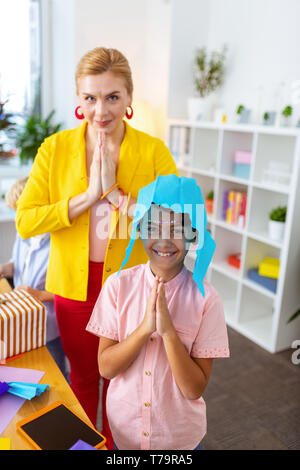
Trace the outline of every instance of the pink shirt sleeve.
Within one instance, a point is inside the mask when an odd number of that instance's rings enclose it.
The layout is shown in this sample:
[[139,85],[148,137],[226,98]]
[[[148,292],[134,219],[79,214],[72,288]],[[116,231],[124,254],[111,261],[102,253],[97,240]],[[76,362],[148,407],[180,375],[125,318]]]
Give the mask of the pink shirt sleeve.
[[205,304],[202,319],[198,333],[192,347],[191,354],[192,357],[200,358],[217,357],[230,357],[227,332],[222,302],[220,296],[214,289],[213,292]]
[[102,288],[95,305],[91,316],[86,328],[86,330],[98,336],[103,336],[119,342],[118,314],[117,316],[117,303],[118,281],[116,278],[116,274],[114,273],[106,280]]

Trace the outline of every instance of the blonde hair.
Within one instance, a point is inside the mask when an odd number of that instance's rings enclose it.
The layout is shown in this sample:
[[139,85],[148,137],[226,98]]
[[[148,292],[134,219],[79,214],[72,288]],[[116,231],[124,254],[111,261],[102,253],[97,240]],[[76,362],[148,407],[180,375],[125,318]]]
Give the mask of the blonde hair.
[[12,186],[7,192],[5,196],[5,200],[8,207],[16,211],[16,204],[23,190],[28,179],[28,177],[24,178],[22,178],[16,181]]
[[132,97],[133,89],[133,84],[131,70],[128,61],[124,55],[119,51],[117,49],[100,47],[97,47],[86,53],[80,60],[77,66],[76,73],[76,91],[78,95],[78,78],[88,75],[97,75],[108,71],[124,79],[125,84],[128,94]]

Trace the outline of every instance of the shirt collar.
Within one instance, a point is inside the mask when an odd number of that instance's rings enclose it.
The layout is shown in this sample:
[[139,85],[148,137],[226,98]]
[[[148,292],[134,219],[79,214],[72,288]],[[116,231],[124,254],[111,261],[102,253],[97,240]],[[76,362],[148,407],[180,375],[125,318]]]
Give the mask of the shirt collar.
[[[166,291],[170,290],[174,290],[174,289],[179,287],[184,281],[188,275],[188,271],[184,264],[182,270],[173,278],[164,284]],[[150,285],[152,289],[155,279],[155,277],[152,272],[150,266],[150,261],[148,261],[145,266],[146,278],[147,281]]]

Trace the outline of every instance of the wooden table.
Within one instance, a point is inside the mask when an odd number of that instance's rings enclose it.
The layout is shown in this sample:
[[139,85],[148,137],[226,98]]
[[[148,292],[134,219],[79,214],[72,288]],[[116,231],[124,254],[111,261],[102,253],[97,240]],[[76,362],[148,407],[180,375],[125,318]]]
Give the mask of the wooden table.
[[[11,439],[11,450],[34,450],[33,446],[16,430],[16,423],[21,420],[29,416],[35,412],[57,401],[61,401],[90,425],[92,424],[80,404],[48,350],[46,346],[34,350],[26,353],[21,356],[5,364],[10,367],[15,367],[32,369],[36,369],[42,371],[46,371],[39,383],[49,384],[50,388],[45,391],[38,397],[26,401],[0,437]],[[107,450],[105,444],[100,450]]]

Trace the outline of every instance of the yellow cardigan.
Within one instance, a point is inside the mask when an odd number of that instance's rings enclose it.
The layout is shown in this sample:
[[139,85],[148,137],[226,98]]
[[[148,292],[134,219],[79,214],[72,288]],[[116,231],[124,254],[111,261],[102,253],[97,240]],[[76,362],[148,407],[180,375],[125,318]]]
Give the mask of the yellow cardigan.
[[[80,126],[74,129],[61,131],[45,139],[38,151],[25,187],[17,203],[16,228],[21,237],[25,239],[42,233],[51,232],[51,240],[49,260],[46,282],[46,291],[71,299],[85,301],[87,296],[89,257],[89,232],[90,208],[70,222],[68,216],[68,203],[69,199],[85,191],[88,186],[86,169],[85,136],[86,121]],[[124,121],[126,126],[126,132],[121,146],[116,179],[127,195],[130,191],[133,198],[137,198],[139,189],[155,180],[158,175],[171,174],[178,174],[173,158],[164,143],[159,139],[137,130]],[[127,217],[127,225],[132,224],[132,218],[120,215],[119,211],[112,211],[110,235],[105,257],[102,284],[113,273],[118,271],[124,258],[129,239],[118,239],[116,234],[121,223],[121,218]],[[144,250],[142,240],[136,239],[126,269],[147,262],[148,258]]]

